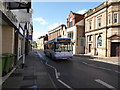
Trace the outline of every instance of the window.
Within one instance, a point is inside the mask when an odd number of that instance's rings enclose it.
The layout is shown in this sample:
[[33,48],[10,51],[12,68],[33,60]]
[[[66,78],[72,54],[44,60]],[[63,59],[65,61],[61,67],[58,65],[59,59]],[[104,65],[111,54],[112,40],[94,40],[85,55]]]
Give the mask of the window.
[[92,35],[89,36],[89,41],[93,40],[92,39]]
[[69,32],[68,34],[68,38],[72,38],[73,40],[73,32]]
[[64,36],[64,32],[63,30],[63,34]]
[[97,39],[97,46],[100,47],[102,46],[102,36],[100,34]]
[[70,23],[70,27],[72,27],[72,20]]
[[114,23],[118,23],[118,13],[114,13]]
[[70,22],[69,23],[70,27],[72,27],[72,18],[70,18]]
[[108,24],[110,24],[111,23],[110,16],[109,14],[108,16]]
[[92,25],[92,21],[90,21],[89,24],[89,28],[91,31]]
[[101,17],[99,17],[98,20],[98,27],[101,27]]

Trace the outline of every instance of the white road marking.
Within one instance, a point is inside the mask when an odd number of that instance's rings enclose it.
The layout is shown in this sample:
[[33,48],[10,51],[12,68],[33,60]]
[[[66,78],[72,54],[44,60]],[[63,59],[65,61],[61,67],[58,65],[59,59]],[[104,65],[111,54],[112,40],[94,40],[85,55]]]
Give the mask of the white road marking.
[[[56,86],[51,77],[48,72],[48,75],[54,87],[56,88]],[[37,50],[37,52],[39,56],[40,57],[44,59],[46,58],[43,58],[41,54],[39,53],[38,52]],[[43,63],[42,60],[41,62]],[[47,61],[46,60],[46,62],[47,62]]]
[[58,76],[60,76],[60,72],[58,72]]
[[[55,70],[55,74],[57,81],[58,81],[65,86],[71,90],[75,90],[73,89],[68,85],[61,80],[59,78],[60,74],[61,73],[56,71],[58,70],[54,67],[48,64],[47,60],[45,64],[50,67],[54,69]],[[41,54],[37,52],[39,56],[43,58],[43,59],[46,59],[42,57],[42,55]]]
[[63,82],[62,80],[58,79],[58,81],[68,88],[72,90],[73,90],[70,86]]
[[103,67],[99,67],[89,64],[85,62],[81,62],[89,66],[102,69],[104,70],[113,71],[117,73],[120,73],[119,71],[116,71],[109,69]]
[[116,72],[120,74],[120,72],[118,71],[114,71]]
[[81,63],[87,64],[89,63],[83,62]]
[[116,88],[112,86],[103,81],[99,79],[96,79],[95,81],[103,85],[108,88],[113,89],[114,89]]
[[58,79],[58,74],[56,68],[55,70],[55,74],[57,79]]

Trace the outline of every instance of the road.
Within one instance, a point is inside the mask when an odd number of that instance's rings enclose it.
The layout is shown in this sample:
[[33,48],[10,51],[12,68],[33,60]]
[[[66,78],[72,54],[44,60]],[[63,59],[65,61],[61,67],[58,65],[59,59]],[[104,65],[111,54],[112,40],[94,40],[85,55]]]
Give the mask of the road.
[[52,60],[49,58],[45,56],[44,52],[39,50],[35,50],[36,54],[37,52],[40,58],[41,58],[45,65],[47,69],[57,88],[68,88],[72,90],[74,90],[76,88],[96,88],[113,89],[118,89],[120,85],[118,82],[119,82],[119,78],[118,77],[120,74],[120,72],[118,70],[118,66],[108,64],[99,62],[94,62],[96,61],[89,60],[89,58],[83,57],[79,57],[75,56],[71,59],[67,60]]

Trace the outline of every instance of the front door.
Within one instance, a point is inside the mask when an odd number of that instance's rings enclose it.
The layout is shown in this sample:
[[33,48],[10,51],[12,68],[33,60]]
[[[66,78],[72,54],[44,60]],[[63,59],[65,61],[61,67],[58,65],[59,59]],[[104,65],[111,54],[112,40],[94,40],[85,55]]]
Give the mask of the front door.
[[120,42],[112,42],[111,45],[111,56],[113,56],[120,57]]

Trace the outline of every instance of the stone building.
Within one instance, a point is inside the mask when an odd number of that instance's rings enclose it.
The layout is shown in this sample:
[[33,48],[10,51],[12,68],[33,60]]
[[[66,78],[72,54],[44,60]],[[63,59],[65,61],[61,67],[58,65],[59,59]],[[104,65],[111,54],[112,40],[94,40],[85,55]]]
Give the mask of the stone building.
[[85,35],[84,30],[84,15],[78,14],[71,11],[70,12],[70,13],[67,19],[67,27],[66,32],[67,30],[67,36],[65,36],[71,38],[73,43],[74,43],[73,46],[73,54],[84,54],[84,39]]
[[66,25],[63,24],[49,31],[48,32],[48,40],[50,40],[54,38],[60,37],[64,37],[65,32],[66,28]]
[[86,12],[85,15],[85,36],[86,40],[85,53],[91,55],[96,56],[109,57],[114,56],[118,56],[116,57],[120,56],[120,0],[110,0],[106,1],[101,4],[95,8],[93,9],[88,10],[87,14]]
[[47,34],[43,36],[41,36],[37,39],[39,39],[38,42],[38,46],[37,44],[38,49],[44,50],[44,42],[45,44],[48,40],[48,35]]

